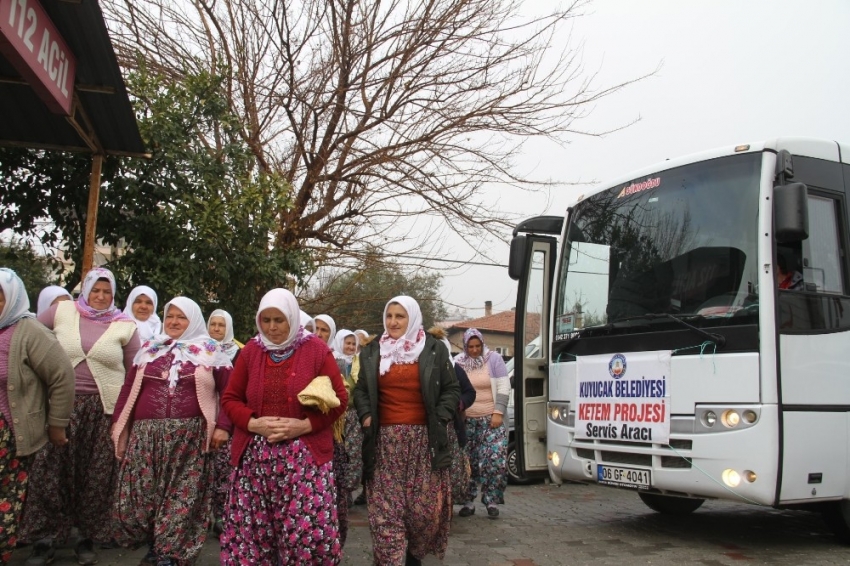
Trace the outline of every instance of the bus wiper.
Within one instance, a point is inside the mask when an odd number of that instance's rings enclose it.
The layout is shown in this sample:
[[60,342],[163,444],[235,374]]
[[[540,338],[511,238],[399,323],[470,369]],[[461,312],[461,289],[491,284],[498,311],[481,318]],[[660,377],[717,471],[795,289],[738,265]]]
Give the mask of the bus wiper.
[[693,320],[706,320],[705,316],[697,314],[690,314],[676,315],[669,313],[647,313],[642,315],[631,316],[619,319],[609,324],[613,329],[613,324],[621,322],[644,319],[648,320],[667,319],[674,321],[683,326],[695,332],[701,336],[715,344],[719,348],[725,347],[726,341],[726,337],[720,334],[708,332],[689,323],[684,320],[686,318]]

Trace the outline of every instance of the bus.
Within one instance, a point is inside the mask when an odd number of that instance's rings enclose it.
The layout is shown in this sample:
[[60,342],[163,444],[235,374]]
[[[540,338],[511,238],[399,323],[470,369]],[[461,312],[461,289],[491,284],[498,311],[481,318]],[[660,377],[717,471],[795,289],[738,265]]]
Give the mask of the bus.
[[[509,273],[517,282],[514,389],[517,466],[524,476],[547,475],[554,482],[586,482],[634,490],[647,506],[660,513],[685,514],[695,510],[707,499],[724,499],[778,508],[806,508],[822,511],[837,535],[850,540],[850,277],[848,243],[850,208],[850,145],[806,138],[782,138],[728,147],[671,160],[638,171],[579,197],[563,216],[539,216],[517,224],[511,243]],[[541,346],[527,357],[525,346],[542,336]]]

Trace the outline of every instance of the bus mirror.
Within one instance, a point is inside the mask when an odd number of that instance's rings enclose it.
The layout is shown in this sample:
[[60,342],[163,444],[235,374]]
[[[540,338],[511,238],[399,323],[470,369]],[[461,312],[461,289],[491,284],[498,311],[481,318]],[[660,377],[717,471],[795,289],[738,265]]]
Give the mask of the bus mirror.
[[519,280],[523,273],[527,252],[527,239],[525,235],[514,236],[511,242],[510,251],[508,273],[510,278],[514,280]]
[[799,242],[808,238],[809,231],[808,216],[808,197],[807,186],[802,183],[797,182],[774,187],[774,233],[776,241],[780,243],[788,243]]

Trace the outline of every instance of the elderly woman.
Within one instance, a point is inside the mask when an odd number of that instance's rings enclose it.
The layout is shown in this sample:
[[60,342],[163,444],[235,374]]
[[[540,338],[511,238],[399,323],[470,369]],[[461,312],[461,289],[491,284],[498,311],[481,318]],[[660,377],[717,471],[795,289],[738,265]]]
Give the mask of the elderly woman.
[[72,295],[63,287],[56,285],[52,285],[44,288],[39,294],[37,304],[37,315],[39,316],[48,310],[52,306],[59,302],[70,300],[72,301],[73,299]]
[[[224,531],[221,537],[221,564],[239,566],[246,564],[338,564],[341,554],[336,507],[336,491],[332,469],[333,441],[332,424],[344,413],[348,398],[338,367],[329,349],[317,336],[306,332],[299,324],[299,308],[295,297],[286,289],[272,289],[262,299],[255,318],[259,334],[245,345],[240,355],[221,404],[235,426],[230,463],[236,467],[226,510]],[[328,376],[339,405],[326,412],[300,404],[298,395],[319,376]]]
[[350,492],[359,487],[362,475],[362,433],[353,403],[352,392],[357,379],[353,372],[360,370],[355,364],[357,349],[357,339],[350,330],[343,329],[336,333],[332,346],[335,357],[349,395],[349,400],[347,409],[334,426],[334,472],[337,483],[337,506],[339,518],[341,546],[344,546],[348,532],[348,513],[351,503]]
[[139,337],[141,341],[149,340],[161,333],[162,320],[156,315],[158,299],[156,292],[151,288],[147,286],[137,286],[131,290],[123,312],[136,322],[139,332]]
[[58,448],[67,444],[66,431],[74,400],[74,372],[69,359],[60,349],[55,337],[36,321],[29,311],[29,300],[23,283],[13,270],[0,267],[0,503],[0,539],[0,564],[7,564],[16,543],[16,532],[27,490],[28,471],[32,455],[49,441]]
[[[230,440],[217,450],[214,457],[213,530],[218,537],[223,530],[223,523],[224,509],[229,492],[230,484],[229,480],[232,469],[230,462]],[[207,329],[211,339],[216,340],[233,365],[235,363],[242,346],[234,337],[232,317],[226,310],[216,309],[210,315],[207,321]]]
[[115,278],[109,270],[95,267],[84,277],[80,298],[75,302],[59,302],[37,318],[51,330],[75,367],[75,399],[69,427],[69,444],[61,449],[49,445],[37,455],[33,463],[28,496],[21,528],[23,540],[36,540],[30,560],[35,563],[53,558],[53,539],[67,540],[73,527],[78,529],[80,538],[74,550],[79,564],[95,564],[98,560],[93,541],[110,542],[113,531],[111,515],[117,466],[109,435],[112,413],[126,375],[140,346],[136,323],[115,307]]
[[314,333],[321,338],[330,348],[333,345],[336,334],[336,325],[333,318],[326,314],[319,314],[314,319],[315,330]]
[[475,402],[466,409],[467,454],[470,460],[471,476],[468,496],[459,514],[463,518],[473,515],[475,511],[474,501],[477,496],[478,486],[481,485],[481,499],[491,519],[499,517],[498,504],[504,504],[504,491],[507,485],[506,457],[508,436],[503,420],[510,394],[510,383],[505,363],[499,354],[490,351],[484,343],[482,334],[476,328],[470,328],[464,334],[464,352],[455,358],[455,362],[465,370],[476,392]]
[[229,439],[230,422],[219,411],[219,392],[223,391],[231,368],[230,359],[208,335],[200,307],[187,297],[176,297],[164,307],[164,333],[146,344],[136,357],[133,370],[128,375],[116,405],[112,436],[117,456],[121,461],[114,515],[118,524],[117,541],[126,547],[148,542],[150,546],[147,560],[160,566],[193,564],[201,551],[209,525],[213,487],[210,448],[217,449]]
[[412,297],[400,296],[388,301],[384,311],[384,333],[378,341],[372,342],[360,352],[360,375],[354,392],[357,411],[364,429],[363,462],[375,565],[418,565],[426,554],[432,553],[443,559],[447,547],[452,508],[449,469],[451,462],[447,427],[451,426],[459,400],[460,390],[448,353],[442,344],[424,331],[420,307]]

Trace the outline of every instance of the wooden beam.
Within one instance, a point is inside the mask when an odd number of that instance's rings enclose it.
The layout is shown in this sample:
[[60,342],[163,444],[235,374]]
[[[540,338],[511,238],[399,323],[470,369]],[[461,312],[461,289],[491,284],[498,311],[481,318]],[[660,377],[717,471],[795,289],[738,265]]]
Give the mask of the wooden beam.
[[99,193],[103,158],[102,154],[97,153],[93,155],[92,167],[90,179],[90,188],[87,209],[84,245],[81,277],[85,277],[85,275],[93,266],[94,249],[96,244],[96,232],[97,218],[99,203]]

